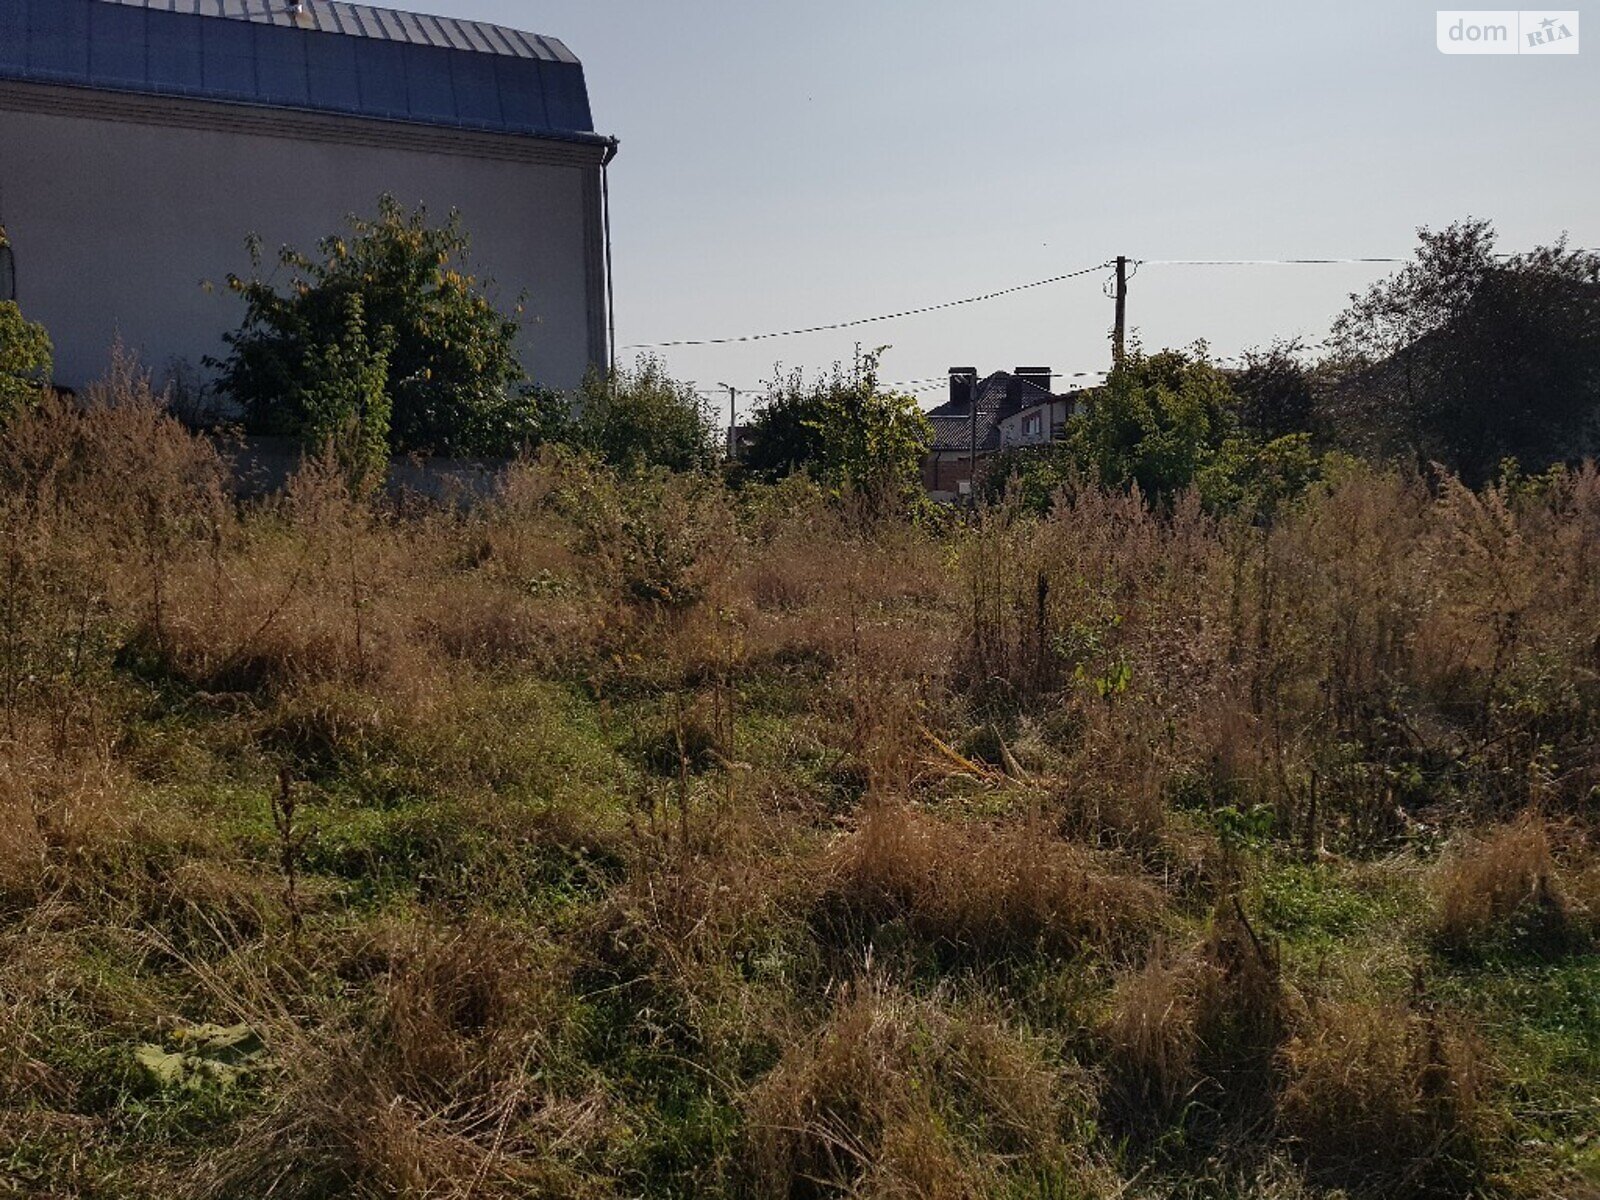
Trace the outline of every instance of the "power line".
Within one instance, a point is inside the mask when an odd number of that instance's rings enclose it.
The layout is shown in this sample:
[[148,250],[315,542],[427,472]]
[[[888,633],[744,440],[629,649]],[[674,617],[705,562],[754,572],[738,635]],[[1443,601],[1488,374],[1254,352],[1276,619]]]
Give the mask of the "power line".
[[[646,350],[743,344],[788,337],[856,328],[861,326],[906,318],[989,301],[1071,280],[1113,266],[1112,260],[1051,277],[977,295],[874,316],[791,329],[744,335],[674,340],[625,345],[622,350]],[[1144,265],[1228,266],[1282,265],[1302,265],[1344,263],[1392,264],[1408,261],[1403,259],[1370,257],[1335,259],[1239,259],[1128,260],[1135,269]]]
[[[1136,259],[1136,265],[1165,266],[1173,265],[1190,266],[1281,266],[1362,264],[1401,265],[1415,262],[1413,257],[1395,257],[1368,256],[1360,257],[1287,258],[1281,259]],[[1499,252],[1491,256],[1498,259],[1522,258],[1523,252]],[[1568,254],[1592,253],[1588,248],[1575,247],[1565,249]]]
[[1139,266],[1287,266],[1310,265],[1377,264],[1398,264],[1412,261],[1408,259],[1386,257],[1346,257],[1340,258],[1258,259],[1136,259]]
[[628,345],[622,349],[639,350],[746,343],[822,332],[835,331],[935,312],[988,301],[1070,280],[1103,269],[1106,264],[1102,263],[1063,274],[978,295],[875,316],[794,329],[728,337],[680,340]]
[[[849,329],[981,303],[1071,280],[1114,266],[1116,260],[1108,260],[1099,264],[1058,275],[973,296],[878,315],[791,329],[742,335],[630,344],[619,348],[625,350],[648,350],[745,344],[781,338]],[[1129,278],[1144,266],[1233,267],[1333,265],[1401,265],[1413,262],[1414,258],[1383,256],[1350,256],[1346,257],[1173,259],[1125,259],[1127,266],[1132,268]],[[1590,248],[1567,249],[1568,254],[1595,253]],[[1515,253],[1497,253],[1493,257],[1505,259],[1520,257]]]

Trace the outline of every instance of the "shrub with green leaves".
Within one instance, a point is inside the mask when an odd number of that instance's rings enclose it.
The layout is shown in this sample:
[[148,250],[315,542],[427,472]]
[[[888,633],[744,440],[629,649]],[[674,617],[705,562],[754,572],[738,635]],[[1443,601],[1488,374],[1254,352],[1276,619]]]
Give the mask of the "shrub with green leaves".
[[312,443],[326,432],[322,414],[306,409],[307,398],[321,395],[329,354],[348,361],[351,347],[330,350],[330,343],[349,342],[351,298],[357,297],[368,348],[388,329],[384,390],[391,408],[387,442],[391,451],[503,455],[542,440],[554,409],[551,396],[530,386],[514,347],[519,325],[489,302],[484,284],[469,271],[470,241],[454,212],[443,225],[430,224],[425,208],[409,211],[385,195],[374,218],[351,215],[349,237],[333,235],[320,241],[318,258],[285,246],[277,260],[290,276],[285,284],[263,275],[260,240],[250,241],[254,272],[249,280],[230,275],[227,285],[246,301],[245,321],[225,339],[232,351],[221,367],[220,384],[244,406],[251,426],[261,432],[290,434]]
[[804,469],[837,495],[847,491],[864,498],[876,512],[905,512],[921,501],[920,464],[932,432],[914,397],[885,390],[878,381],[878,354],[860,356],[848,372],[837,362],[831,374],[807,382],[800,370],[775,382],[753,422],[753,442],[745,459],[746,468],[758,476],[775,479]]
[[342,298],[344,321],[324,343],[306,345],[288,401],[303,417],[302,437],[315,449],[330,451],[344,469],[357,493],[381,483],[387,468],[392,407],[386,388],[389,360],[395,335],[390,327],[369,331],[360,294],[351,292]]
[[1079,485],[1113,488],[1136,487],[1160,505],[1193,488],[1210,512],[1243,512],[1266,517],[1318,478],[1321,463],[1308,434],[1298,432],[1263,440],[1244,419],[1244,406],[1226,373],[1210,361],[1203,343],[1187,351],[1131,352],[1070,422],[1063,442],[1044,449],[1017,449],[1000,454],[989,470],[984,489],[992,501],[1013,490],[1025,506],[1041,512],[1049,508],[1058,489]]
[[1135,350],[1120,363],[1082,416],[1073,422],[1067,441],[1071,454],[1094,482],[1108,486],[1135,482],[1146,495],[1162,499],[1194,485],[1238,431],[1236,401],[1225,374],[1208,360],[1203,345],[1190,352],[1168,350],[1151,355]]
[[717,435],[710,411],[692,385],[672,379],[661,360],[643,356],[632,371],[621,371],[609,380],[593,372],[585,383],[580,411],[569,434],[573,442],[610,465],[626,472],[661,467],[680,472],[709,468],[717,457]]
[[0,301],[0,417],[34,404],[49,381],[53,365],[53,347],[43,326],[26,320],[16,302]]

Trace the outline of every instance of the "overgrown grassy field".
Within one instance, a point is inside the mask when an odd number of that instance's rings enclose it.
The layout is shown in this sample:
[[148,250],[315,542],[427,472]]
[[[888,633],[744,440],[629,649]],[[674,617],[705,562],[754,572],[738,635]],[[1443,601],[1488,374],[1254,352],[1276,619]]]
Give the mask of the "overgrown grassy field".
[[1580,1196],[1600,1188],[1600,749],[1600,477],[1591,469],[1491,492],[1355,466],[1260,527],[1086,489],[1041,520],[1003,507],[936,527],[874,523],[799,483],[736,490],[692,474],[627,479],[555,455],[512,468],[497,500],[461,510],[352,499],[335,470],[308,466],[279,499],[241,506],[227,497],[224,459],[124,376],[81,412],[50,403],[0,431],[0,1194],[63,1197],[1075,1197]]

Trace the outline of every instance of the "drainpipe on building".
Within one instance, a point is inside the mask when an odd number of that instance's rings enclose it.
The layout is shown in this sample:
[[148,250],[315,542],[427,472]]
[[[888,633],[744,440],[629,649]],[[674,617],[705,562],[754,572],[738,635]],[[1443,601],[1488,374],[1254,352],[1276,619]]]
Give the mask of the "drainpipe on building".
[[613,267],[611,223],[609,201],[609,166],[619,151],[620,143],[619,138],[611,137],[607,141],[602,163],[602,196],[604,252],[606,284],[607,327],[610,374],[613,385],[617,375],[617,354],[615,325]]

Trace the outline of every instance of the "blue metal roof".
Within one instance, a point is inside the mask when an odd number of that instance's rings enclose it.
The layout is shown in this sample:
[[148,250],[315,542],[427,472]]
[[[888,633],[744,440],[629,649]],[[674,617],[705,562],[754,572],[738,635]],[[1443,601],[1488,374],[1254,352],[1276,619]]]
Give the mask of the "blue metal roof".
[[0,0],[0,77],[154,95],[168,95],[415,122],[439,126],[596,142],[582,65],[560,41],[492,25],[322,0],[309,0],[296,15],[285,0]]

